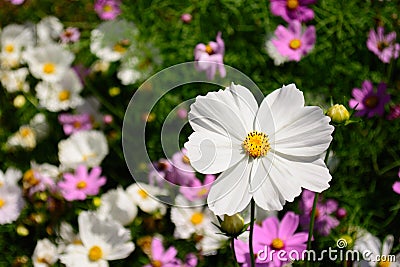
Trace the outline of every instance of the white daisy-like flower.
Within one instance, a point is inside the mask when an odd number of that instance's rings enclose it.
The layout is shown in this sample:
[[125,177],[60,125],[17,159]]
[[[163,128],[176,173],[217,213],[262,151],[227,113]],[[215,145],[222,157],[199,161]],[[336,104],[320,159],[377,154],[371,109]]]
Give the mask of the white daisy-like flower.
[[90,49],[92,53],[102,60],[108,62],[112,62],[120,60],[135,40],[136,36],[138,32],[136,27],[133,23],[123,20],[114,20],[112,21],[107,21],[100,24],[96,29],[92,30],[91,35],[91,40]]
[[202,206],[188,208],[190,205],[189,201],[182,195],[178,195],[175,200],[175,206],[171,208],[171,221],[175,224],[175,228],[174,237],[180,239],[189,239],[194,233],[201,236],[204,234],[205,230],[211,223],[213,215],[209,209]]
[[3,86],[9,93],[13,93],[19,91],[28,92],[30,87],[28,82],[27,84],[26,79],[26,78],[29,73],[28,69],[24,67],[25,68],[20,68],[16,70],[12,70],[4,71],[0,72],[0,80]]
[[228,241],[228,237],[224,235],[220,234],[217,234],[221,231],[214,225],[212,224],[208,224],[203,228],[203,232],[201,236],[200,241],[196,244],[196,248],[200,251],[202,255],[215,255],[219,249],[226,245]]
[[63,75],[61,79],[57,82],[53,83],[46,82],[42,82],[38,83],[36,87],[37,96],[40,105],[50,111],[54,112],[58,112],[62,110],[67,110],[71,108],[75,108],[78,106],[83,104],[83,98],[78,94],[82,91],[83,87],[77,74],[72,69],[68,69]]
[[271,39],[266,41],[265,48],[269,56],[274,60],[274,64],[277,66],[284,64],[284,63],[289,61],[288,57],[282,56],[279,52],[274,44],[273,44]]
[[64,252],[67,246],[71,244],[80,245],[82,244],[79,234],[75,233],[75,232],[72,226],[68,223],[64,221],[60,223],[60,225],[58,232],[57,231],[58,237],[56,240],[57,246],[57,250],[60,254]]
[[67,139],[60,141],[58,145],[59,150],[58,154],[60,163],[64,168],[68,168],[75,169],[78,165],[83,164],[88,167],[92,167],[99,166],[102,161],[109,152],[107,141],[104,133],[100,131],[91,130],[89,131],[80,131],[73,134]]
[[56,245],[52,243],[49,239],[45,238],[46,239],[38,240],[38,241],[32,256],[33,267],[47,267],[51,266],[58,261],[58,257],[59,257],[58,251]]
[[22,176],[22,172],[20,170],[13,167],[9,167],[4,174],[2,170],[0,170],[0,187],[5,186],[16,186],[18,185],[18,181],[20,180]]
[[44,44],[53,43],[59,39],[60,35],[62,32],[64,27],[60,20],[56,17],[52,16],[48,16],[44,18],[36,25],[36,30],[39,44]]
[[11,24],[6,26],[1,33],[0,42],[1,49],[0,56],[0,65],[4,68],[8,69],[18,67],[21,63],[21,57],[23,49],[27,47],[33,46],[34,41],[32,29],[25,26],[15,24]]
[[159,196],[166,195],[166,191],[157,187],[150,185],[142,183],[135,183],[130,185],[126,190],[130,197],[132,202],[138,206],[144,212],[152,214],[153,213],[158,212],[163,215],[166,213],[166,205],[162,203],[155,197]]
[[210,174],[222,172],[213,184],[208,195],[208,204],[211,210],[217,215],[232,215],[245,209],[253,197],[257,206],[267,210],[281,210],[286,201],[293,201],[296,196],[300,195],[302,188],[317,192],[321,192],[329,187],[331,176],[320,155],[327,149],[332,139],[333,126],[329,124],[330,118],[324,115],[320,107],[304,106],[304,98],[302,92],[298,90],[294,84],[288,85],[274,91],[265,98],[259,107],[251,92],[245,87],[233,84],[224,90],[197,97],[195,103],[190,106],[189,121],[194,130],[185,146],[192,166],[201,173]]
[[61,45],[55,44],[49,44],[27,49],[23,54],[23,59],[28,63],[29,69],[34,77],[41,79],[48,82],[53,83],[61,80],[65,73],[69,70],[72,63],[75,57],[73,53],[65,49]]
[[1,186],[0,189],[0,225],[5,224],[11,223],[17,220],[24,206],[24,202],[21,189],[17,186],[13,186],[9,185],[10,186]]
[[117,222],[112,220],[102,220],[94,213],[84,211],[80,213],[78,219],[79,229],[79,233],[82,243],[81,245],[70,245],[66,248],[66,252],[60,257],[61,262],[68,267],[76,267],[80,266],[91,267],[104,267],[109,266],[107,261],[114,260],[123,259],[129,256],[131,252],[135,249],[134,243],[130,241],[131,237],[130,232]]
[[101,204],[97,212],[100,218],[105,218],[110,217],[116,221],[117,221],[123,225],[127,225],[131,223],[135,219],[138,212],[137,206],[133,202],[130,197],[128,193],[125,192],[123,188],[119,187],[116,189],[110,190],[101,196]]
[[117,73],[117,77],[121,82],[124,85],[128,85],[133,84],[137,81],[142,77],[142,74],[138,71],[130,67],[121,66]]
[[390,254],[393,247],[394,239],[393,235],[389,235],[384,239],[383,244],[377,237],[366,231],[361,231],[358,235],[354,245],[353,249],[361,253],[364,258],[359,262],[354,262],[353,267],[369,267],[367,266],[373,267],[377,266],[382,267],[400,267],[400,253],[396,255]]

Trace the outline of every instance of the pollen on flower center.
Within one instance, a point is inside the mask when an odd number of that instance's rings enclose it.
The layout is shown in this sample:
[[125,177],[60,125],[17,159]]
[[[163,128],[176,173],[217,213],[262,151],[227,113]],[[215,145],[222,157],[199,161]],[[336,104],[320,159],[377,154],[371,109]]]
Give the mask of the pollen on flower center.
[[5,201],[1,198],[0,199],[0,208],[1,208],[5,205]]
[[371,96],[367,97],[364,101],[364,105],[368,107],[369,108],[374,108],[378,105],[379,99],[377,96]]
[[192,213],[194,214],[192,215],[190,220],[192,224],[196,225],[200,224],[203,220],[204,216],[203,214],[199,212],[194,212],[196,213]]
[[283,240],[280,239],[280,238],[276,238],[272,240],[271,246],[272,248],[278,250],[282,249],[284,247],[284,243]]
[[105,12],[109,12],[113,11],[113,7],[110,5],[104,5],[103,10]]
[[205,51],[210,55],[213,54],[213,50],[211,46],[210,45],[206,45]]
[[292,9],[296,9],[299,5],[299,4],[298,0],[287,0],[287,6],[288,8],[294,10]]
[[162,265],[163,265],[161,261],[157,260],[153,260],[151,263],[152,266],[155,267],[162,267]]
[[378,264],[379,267],[389,267],[390,265],[390,261],[382,260],[384,261],[380,261]]
[[69,99],[70,97],[70,91],[66,90],[62,90],[58,95],[59,100],[61,101],[65,101]]
[[190,164],[190,160],[185,154],[182,158],[182,162],[186,164]]
[[12,53],[14,50],[14,46],[11,44],[9,44],[5,46],[5,51],[8,53]]
[[258,157],[265,156],[270,149],[270,145],[268,136],[264,133],[256,131],[251,131],[247,136],[243,142],[242,146],[249,156],[256,158]]
[[138,193],[141,197],[142,199],[146,199],[148,197],[148,193],[144,190],[143,189],[139,189],[138,192]]
[[32,130],[30,130],[32,129],[28,127],[24,127],[20,129],[20,132],[21,136],[25,138],[33,134]]
[[122,45],[119,43],[118,43],[114,45],[113,49],[114,51],[119,53],[121,54],[125,53],[127,49]]
[[47,74],[51,74],[55,72],[55,68],[56,68],[54,64],[50,62],[46,63],[43,66],[43,72]]
[[102,258],[103,254],[102,249],[98,246],[94,246],[90,248],[88,256],[91,262],[92,261],[96,261]]
[[289,47],[294,50],[296,50],[301,47],[301,40],[297,39],[292,39],[289,44]]
[[389,47],[389,43],[385,41],[381,42],[378,42],[377,47],[379,51],[383,51],[385,48]]
[[85,181],[79,181],[76,185],[77,189],[82,189],[86,188],[87,184]]
[[206,195],[208,193],[208,189],[207,188],[203,188],[197,192],[197,194],[199,197],[202,196]]

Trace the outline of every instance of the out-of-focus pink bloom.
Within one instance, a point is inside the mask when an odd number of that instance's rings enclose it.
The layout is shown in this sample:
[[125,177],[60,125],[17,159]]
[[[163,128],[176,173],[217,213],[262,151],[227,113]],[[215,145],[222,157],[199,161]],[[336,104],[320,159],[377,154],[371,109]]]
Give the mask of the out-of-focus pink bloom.
[[121,2],[118,0],[96,0],[95,4],[94,5],[94,9],[95,11],[102,20],[114,20],[117,16],[121,14],[121,10],[120,8]]
[[384,27],[378,27],[376,33],[373,29],[369,31],[369,36],[367,40],[367,46],[370,51],[377,55],[380,60],[385,63],[390,63],[391,59],[395,59],[398,58],[400,49],[400,44],[395,43],[396,39],[396,32],[391,32],[386,35],[384,33]]
[[64,198],[68,201],[81,200],[85,200],[89,194],[89,196],[97,195],[99,193],[100,187],[106,183],[106,179],[104,176],[100,176],[101,174],[101,167],[93,167],[89,174],[87,167],[84,165],[79,165],[75,171],[75,174],[69,173],[63,173],[64,180],[59,182],[58,185]]
[[205,71],[208,79],[210,80],[214,79],[217,68],[222,78],[226,76],[226,72],[225,68],[223,64],[223,60],[225,49],[224,42],[221,37],[222,33],[219,31],[216,37],[216,42],[211,41],[206,45],[202,43],[197,44],[194,50],[194,55],[196,63],[196,67],[198,71]]
[[161,188],[162,188],[164,184],[168,177],[170,177],[172,172],[173,172],[173,167],[169,160],[165,159],[161,159],[158,161],[151,164],[153,165],[149,167],[150,171],[149,172],[148,178],[149,180],[149,184],[154,186],[156,185]]
[[352,95],[354,98],[349,101],[350,108],[354,108],[358,111],[354,114],[357,116],[362,116],[373,117],[374,115],[383,116],[385,110],[385,106],[390,100],[390,95],[386,93],[386,84],[382,82],[382,83],[378,84],[377,88],[377,92],[374,92],[372,81],[367,80],[362,83],[362,88],[354,88],[352,91]]
[[109,114],[105,114],[107,115],[104,115],[103,120],[105,124],[111,124],[113,121],[113,116]]
[[179,108],[177,111],[177,113],[178,117],[182,119],[186,119],[188,114],[187,110],[184,108]]
[[281,25],[278,26],[274,33],[275,35],[271,40],[272,44],[276,47],[277,51],[284,57],[288,57],[288,60],[298,61],[312,50],[315,44],[316,40],[316,32],[314,26],[309,26],[303,31],[302,24],[298,21],[290,21],[288,29]]
[[24,0],[8,0],[12,3],[10,4],[16,5],[20,5],[24,3],[26,1]]
[[308,7],[308,5],[315,4],[317,0],[270,0],[270,8],[273,15],[280,16],[287,22],[290,22],[294,20],[297,20],[301,22],[306,22],[311,20],[314,18],[314,14],[313,10]]
[[341,207],[336,211],[336,214],[337,218],[342,219],[347,216],[347,212],[345,208]]
[[172,172],[170,177],[167,177],[167,181],[168,180],[178,185],[188,186],[196,179],[195,172],[190,163],[189,159],[186,155],[187,151],[184,147],[182,150],[176,153],[172,156],[171,161],[173,168],[173,172]]
[[88,130],[92,129],[92,122],[91,117],[88,113],[80,114],[71,114],[63,113],[58,116],[59,123],[63,125],[64,134],[65,133],[66,135],[70,135],[76,132],[78,132],[84,130]]
[[192,15],[188,13],[183,14],[181,16],[181,20],[185,23],[190,23],[192,19]]
[[169,247],[166,251],[164,248],[162,242],[159,238],[154,237],[152,240],[151,247],[151,263],[144,266],[145,267],[163,266],[172,267],[181,267],[181,262],[176,256],[178,252],[173,246]]
[[390,107],[390,111],[388,116],[387,117],[388,120],[392,120],[400,118],[400,104],[397,104],[397,105]]
[[[324,203],[320,197],[317,203],[315,215],[315,222],[314,226],[316,231],[322,235],[326,236],[330,234],[331,230],[339,225],[339,221],[334,216],[338,208],[338,202],[332,199],[329,199]],[[302,212],[300,219],[300,223],[304,229],[308,229],[310,221],[311,215],[315,194],[315,193],[308,190],[304,190],[302,194],[302,198],[300,204],[300,209]]]
[[[398,194],[400,194],[400,181],[399,183],[398,181],[394,183],[392,188],[394,189],[392,190]],[[400,170],[399,168],[398,176],[400,179]]]
[[60,38],[62,43],[72,43],[77,42],[80,38],[80,32],[78,28],[74,27],[68,27],[60,34]]
[[34,176],[36,180],[36,184],[33,186],[29,188],[29,194],[31,197],[34,193],[41,192],[48,190],[53,193],[55,192],[57,188],[55,183],[54,178],[48,176],[39,172],[35,171],[34,172]]
[[205,176],[204,183],[203,183],[198,179],[196,177],[188,187],[180,187],[180,193],[187,199],[191,201],[206,199],[209,191],[212,184],[215,180],[215,176],[210,174],[209,174]]

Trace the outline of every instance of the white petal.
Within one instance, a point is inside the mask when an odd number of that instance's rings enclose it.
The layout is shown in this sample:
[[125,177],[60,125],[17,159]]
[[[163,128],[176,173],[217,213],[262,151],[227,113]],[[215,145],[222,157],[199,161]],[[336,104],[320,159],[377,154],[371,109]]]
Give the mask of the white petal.
[[189,137],[189,141],[185,143],[185,147],[187,150],[187,155],[193,168],[199,172],[205,174],[212,174],[222,172],[234,165],[245,156],[240,143],[235,139],[231,139],[227,137],[210,131],[207,134],[203,131],[192,133]]
[[252,196],[249,192],[249,182],[252,165],[248,163],[248,159],[245,158],[236,165],[228,169],[219,176],[213,184],[210,190],[207,201],[209,208],[217,215],[224,215],[222,214],[232,215],[245,209],[249,203]]
[[392,235],[388,235],[383,242],[381,255],[389,255],[392,249],[394,241],[394,236]]

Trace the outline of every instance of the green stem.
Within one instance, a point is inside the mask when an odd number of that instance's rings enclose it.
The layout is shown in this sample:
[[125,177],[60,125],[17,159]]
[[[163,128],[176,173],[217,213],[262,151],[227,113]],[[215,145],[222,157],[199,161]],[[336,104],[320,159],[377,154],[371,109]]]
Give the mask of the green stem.
[[254,230],[255,212],[255,202],[253,198],[251,200],[251,212],[250,225],[249,244],[249,250],[251,262],[251,267],[255,267],[255,261],[253,247],[253,234]]
[[238,264],[235,251],[234,238],[231,238],[231,246],[233,255],[234,263],[235,261],[235,266],[239,266],[239,264]]

